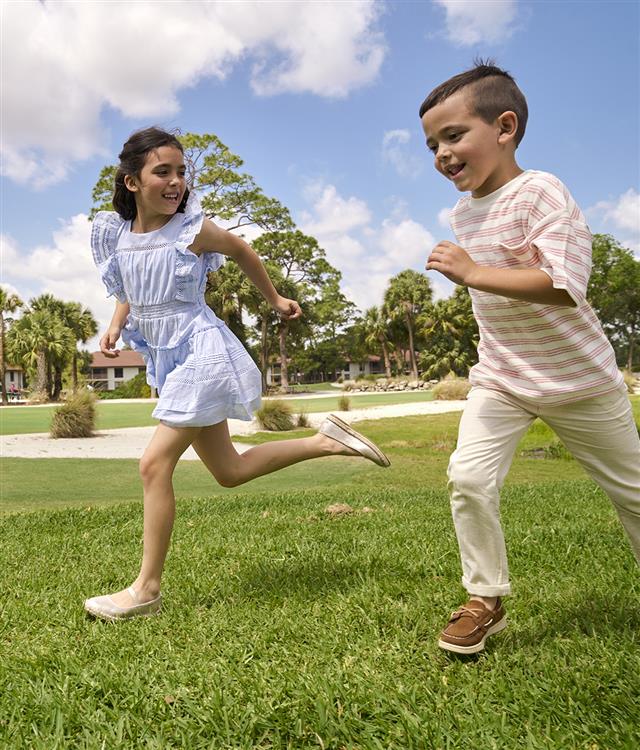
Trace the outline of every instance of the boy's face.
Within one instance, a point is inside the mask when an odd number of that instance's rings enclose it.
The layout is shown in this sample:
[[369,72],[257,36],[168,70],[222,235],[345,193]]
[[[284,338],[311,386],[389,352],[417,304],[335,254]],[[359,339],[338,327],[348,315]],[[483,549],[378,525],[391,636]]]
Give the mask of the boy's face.
[[515,163],[513,145],[513,134],[505,139],[504,127],[500,117],[490,125],[474,113],[469,93],[464,89],[457,92],[425,113],[422,118],[422,124],[427,140],[427,145],[434,155],[436,169],[454,184],[459,191],[471,191],[473,197],[479,198],[489,194],[508,182],[520,171]]

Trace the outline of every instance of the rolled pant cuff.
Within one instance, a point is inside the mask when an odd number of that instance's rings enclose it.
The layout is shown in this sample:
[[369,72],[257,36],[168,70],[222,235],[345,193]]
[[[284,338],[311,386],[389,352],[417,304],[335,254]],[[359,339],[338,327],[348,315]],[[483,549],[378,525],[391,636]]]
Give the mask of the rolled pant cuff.
[[511,587],[509,583],[497,585],[492,585],[474,584],[463,578],[462,580],[462,584],[465,589],[470,595],[486,597],[499,597],[506,596],[511,594]]

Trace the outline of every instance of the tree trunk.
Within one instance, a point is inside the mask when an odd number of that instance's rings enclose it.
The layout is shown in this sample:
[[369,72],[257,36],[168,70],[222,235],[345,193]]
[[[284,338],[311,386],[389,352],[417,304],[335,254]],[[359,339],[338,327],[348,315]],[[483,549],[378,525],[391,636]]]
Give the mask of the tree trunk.
[[6,370],[5,366],[4,343],[5,328],[4,319],[2,314],[0,311],[0,381],[2,389],[2,405],[8,405],[8,399],[6,391]]
[[53,388],[51,396],[53,401],[58,401],[62,388],[62,368],[58,366],[54,366]]
[[[633,366],[634,344],[634,337],[632,334],[629,338],[629,343],[628,356],[627,369],[631,374]],[[4,374],[3,376],[3,385],[4,383]],[[4,396],[4,387],[3,389],[3,398]]]
[[74,394],[77,390],[78,382],[77,353],[77,349],[73,352],[72,365],[72,385]]
[[411,365],[411,373],[414,380],[418,380],[418,371],[416,358],[415,354],[413,332],[409,315],[407,313],[406,318],[406,322],[409,338],[410,363]]
[[47,382],[48,378],[46,356],[45,351],[41,350],[37,352],[36,369],[36,381],[34,391],[41,397],[45,395],[48,399]]
[[380,342],[382,347],[384,363],[386,377],[391,379],[391,367],[389,354],[387,346],[384,337],[380,337]]
[[279,345],[281,364],[281,388],[288,388],[289,384],[287,359],[286,344],[286,337],[288,330],[288,322],[284,321],[279,325]]
[[262,390],[263,394],[267,394],[267,379],[266,381],[268,364],[268,322],[266,314],[262,319],[261,324],[261,340],[260,357],[262,385]]

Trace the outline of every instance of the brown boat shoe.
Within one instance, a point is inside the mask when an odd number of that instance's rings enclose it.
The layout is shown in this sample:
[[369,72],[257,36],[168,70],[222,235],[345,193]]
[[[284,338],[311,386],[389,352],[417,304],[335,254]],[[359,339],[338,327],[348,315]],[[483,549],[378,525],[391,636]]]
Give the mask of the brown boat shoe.
[[479,600],[470,600],[453,613],[447,625],[440,635],[438,644],[442,649],[461,654],[474,654],[484,649],[486,638],[503,630],[507,625],[506,614],[499,596],[493,609],[489,609]]

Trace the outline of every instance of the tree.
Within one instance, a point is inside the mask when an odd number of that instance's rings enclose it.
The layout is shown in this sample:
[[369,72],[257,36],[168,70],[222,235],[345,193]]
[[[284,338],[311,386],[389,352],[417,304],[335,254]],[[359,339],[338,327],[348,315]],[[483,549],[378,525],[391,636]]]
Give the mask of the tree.
[[384,296],[384,305],[388,315],[392,318],[402,319],[407,331],[412,376],[416,381],[419,377],[418,372],[415,348],[415,324],[417,316],[431,303],[432,292],[429,280],[424,274],[409,269],[401,272],[389,280],[389,284]]
[[385,310],[381,307],[373,306],[365,311],[363,324],[365,335],[365,341],[368,347],[373,351],[381,350],[383,354],[384,365],[387,378],[391,378],[391,368],[389,352],[389,322]]
[[595,234],[593,238],[592,255],[592,271],[588,286],[587,297],[599,317],[602,324],[614,347],[619,362],[626,363],[627,369],[632,370],[636,356],[636,343],[640,335],[640,261],[635,258],[630,250],[620,245],[611,235]]
[[51,310],[44,309],[32,310],[27,312],[13,324],[7,336],[7,350],[12,359],[20,363],[28,370],[35,374],[33,391],[37,399],[48,400],[51,393],[48,375],[48,361],[61,359],[73,344],[72,334],[62,323]]
[[72,357],[72,381],[73,391],[77,390],[78,380],[78,357],[79,355],[77,346],[78,342],[84,344],[98,332],[98,324],[90,310],[82,305],[78,302],[63,303],[62,314],[63,322],[73,335],[75,342]]
[[471,367],[478,361],[477,346],[479,339],[478,327],[473,314],[470,294],[466,287],[458,286],[451,297],[438,301],[428,307],[418,319],[418,325],[430,345],[420,353],[420,365],[426,378],[441,378],[451,372],[459,376],[466,377]]
[[[340,273],[326,261],[324,250],[320,247],[316,239],[297,230],[284,232],[269,232],[262,235],[255,240],[253,247],[263,260],[272,267],[277,267],[280,279],[279,283],[273,282],[283,296],[297,298],[299,302],[315,308],[318,313],[321,301],[331,296],[333,305],[339,308],[338,298]],[[278,342],[281,364],[281,385],[286,388],[289,382],[288,373],[288,354],[287,339],[290,329],[290,322],[282,319],[278,325]],[[347,300],[340,294],[345,304]]]
[[5,406],[8,402],[6,390],[6,370],[5,347],[5,325],[7,321],[5,318],[5,313],[13,313],[24,304],[18,296],[9,292],[0,286],[0,381],[2,389],[2,402]]

